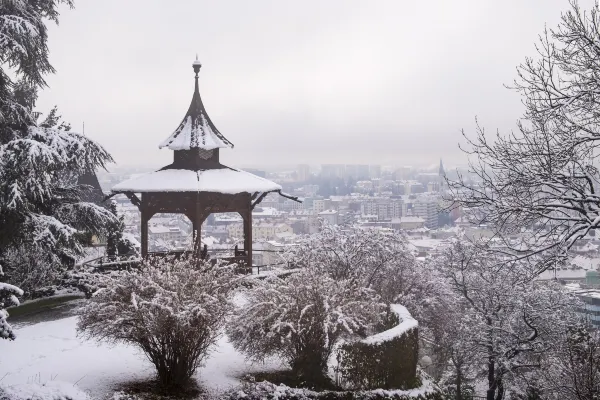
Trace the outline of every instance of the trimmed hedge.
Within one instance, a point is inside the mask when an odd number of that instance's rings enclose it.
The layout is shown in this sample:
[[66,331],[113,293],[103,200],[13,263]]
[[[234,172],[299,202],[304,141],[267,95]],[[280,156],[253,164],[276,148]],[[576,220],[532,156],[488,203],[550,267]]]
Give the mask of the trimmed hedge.
[[220,400],[237,400],[241,399],[250,400],[320,400],[443,400],[443,396],[438,387],[431,383],[428,379],[417,377],[417,379],[422,380],[423,384],[418,388],[410,390],[387,390],[379,389],[367,391],[329,391],[317,392],[305,389],[296,389],[288,387],[284,385],[276,385],[270,382],[250,383],[246,383],[239,389],[232,390],[220,397]]
[[[373,341],[365,340],[341,344],[334,355],[338,364],[334,369],[336,373],[338,384],[346,388],[366,390],[375,389],[410,389],[420,386],[420,382],[417,376],[418,350],[418,329],[415,320],[413,326],[404,330],[398,321],[396,326],[376,336],[387,335],[386,339]],[[413,319],[408,313],[405,318]]]

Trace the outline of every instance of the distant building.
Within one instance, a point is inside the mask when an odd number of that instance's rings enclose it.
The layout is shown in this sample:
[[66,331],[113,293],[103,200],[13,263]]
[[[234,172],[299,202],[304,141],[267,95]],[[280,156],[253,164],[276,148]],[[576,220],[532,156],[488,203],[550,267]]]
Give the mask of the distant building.
[[400,217],[402,218],[392,219],[391,227],[396,230],[410,230],[422,228],[425,226],[425,220],[419,217]]
[[162,240],[166,242],[179,241],[185,240],[187,235],[184,234],[179,227],[174,226],[156,225],[151,225],[148,227],[149,233],[149,238],[156,240]]
[[434,229],[438,228],[438,221],[439,217],[440,207],[438,199],[424,196],[417,198],[413,203],[412,209],[413,211],[413,215],[423,218],[425,221],[425,226],[430,229]]
[[325,210],[319,213],[318,212],[318,216],[324,220],[324,221],[330,225],[338,225],[339,221],[339,215],[338,211],[334,210]]
[[297,177],[297,181],[301,182],[305,182],[309,180],[310,176],[310,169],[309,165],[305,164],[299,164],[296,171]]
[[369,177],[372,179],[381,178],[381,165],[371,165],[369,168]]
[[345,166],[340,164],[323,164],[321,168],[321,171],[320,176],[323,178],[344,178],[345,176]]
[[318,214],[323,211],[325,210],[325,200],[323,199],[314,199],[313,202],[313,209],[316,214]]
[[590,323],[596,328],[600,328],[600,289],[582,289],[576,284],[569,284],[565,287],[574,294],[578,296],[583,303],[583,307],[578,310],[580,314],[587,318]]
[[[275,239],[279,234],[286,233],[293,234],[293,230],[290,225],[283,223],[275,223],[259,222],[252,225],[252,234],[253,240],[268,240]],[[230,238],[239,238],[243,237],[243,224],[233,224],[226,227]]]

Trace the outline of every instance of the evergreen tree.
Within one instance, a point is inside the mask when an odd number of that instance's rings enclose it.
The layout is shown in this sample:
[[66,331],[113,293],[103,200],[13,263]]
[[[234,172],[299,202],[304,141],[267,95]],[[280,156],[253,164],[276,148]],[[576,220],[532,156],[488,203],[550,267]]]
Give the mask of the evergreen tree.
[[[47,33],[46,21],[58,22],[58,8],[61,3],[72,7],[72,0],[39,0],[33,1],[5,0],[0,2],[0,262],[8,273],[11,268],[5,255],[12,250],[30,248],[42,252],[51,265],[58,266],[73,263],[75,256],[83,252],[83,243],[79,232],[86,231],[95,234],[104,234],[108,223],[114,222],[114,215],[105,208],[80,200],[89,187],[77,184],[77,177],[87,171],[105,167],[113,159],[100,145],[82,135],[70,131],[69,124],[63,123],[55,108],[44,118],[34,110],[38,89],[45,87],[44,75],[55,72],[48,60]],[[3,301],[0,305],[0,313],[3,313]]]
[[110,212],[116,217],[115,221],[111,221],[108,225],[107,230],[107,242],[106,253],[109,259],[115,259],[121,253],[120,249],[122,249],[123,233],[125,226],[122,215],[118,217],[116,206],[116,201],[112,200],[109,206]]

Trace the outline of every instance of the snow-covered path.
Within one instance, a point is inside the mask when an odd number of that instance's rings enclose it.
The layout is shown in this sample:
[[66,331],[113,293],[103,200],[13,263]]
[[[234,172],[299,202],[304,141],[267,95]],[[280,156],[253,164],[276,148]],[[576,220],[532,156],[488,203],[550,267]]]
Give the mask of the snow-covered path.
[[[75,383],[82,389],[99,396],[112,392],[113,388],[121,383],[151,378],[153,374],[153,368],[142,353],[132,347],[123,345],[111,346],[81,339],[76,337],[76,327],[77,317],[70,317],[52,321],[42,322],[16,329],[17,339],[12,342],[4,340],[0,342],[0,384],[8,385],[39,381],[57,380]],[[237,384],[239,376],[253,370],[263,370],[281,367],[275,360],[265,365],[251,365],[245,361],[243,356],[235,351],[224,336],[202,369],[197,372],[198,379],[207,389],[220,390],[226,389]]]

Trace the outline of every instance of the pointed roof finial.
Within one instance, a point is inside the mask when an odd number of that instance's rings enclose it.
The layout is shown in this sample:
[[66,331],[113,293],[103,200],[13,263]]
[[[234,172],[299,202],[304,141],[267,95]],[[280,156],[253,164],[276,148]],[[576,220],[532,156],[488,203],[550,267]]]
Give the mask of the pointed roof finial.
[[201,67],[201,63],[198,59],[198,55],[196,53],[196,58],[192,65],[194,70],[196,79],[198,78],[198,74]]
[[218,148],[233,148],[233,144],[221,134],[211,121],[205,109],[200,96],[198,81],[198,75],[201,65],[200,61],[196,60],[192,63],[195,73],[195,87],[190,106],[183,120],[175,131],[164,141],[159,146],[159,148],[167,147],[173,150],[189,150],[193,148],[198,148],[206,150],[210,150]]

